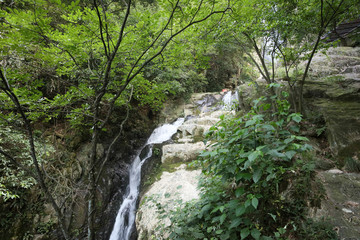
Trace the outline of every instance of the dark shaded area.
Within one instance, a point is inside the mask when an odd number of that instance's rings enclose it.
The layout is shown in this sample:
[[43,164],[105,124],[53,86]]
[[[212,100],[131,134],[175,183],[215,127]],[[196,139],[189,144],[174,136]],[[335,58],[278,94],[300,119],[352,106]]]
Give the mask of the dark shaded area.
[[326,42],[333,42],[339,40],[341,41],[341,45],[346,46],[359,46],[360,44],[360,43],[359,39],[354,39],[353,41],[349,41],[349,38],[353,38],[360,33],[360,18],[358,18],[358,19],[347,22],[342,23],[338,25],[335,29],[328,34]]

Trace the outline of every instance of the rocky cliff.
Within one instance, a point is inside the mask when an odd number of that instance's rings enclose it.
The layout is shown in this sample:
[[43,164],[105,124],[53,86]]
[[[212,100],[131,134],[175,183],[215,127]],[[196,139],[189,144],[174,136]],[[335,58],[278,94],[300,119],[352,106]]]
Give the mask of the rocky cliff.
[[[334,229],[338,232],[340,239],[360,239],[360,223],[359,219],[360,209],[360,193],[359,189],[360,185],[360,95],[360,48],[340,47],[330,49],[324,54],[317,54],[314,58],[311,68],[310,77],[305,86],[305,98],[311,111],[310,114],[317,116],[322,116],[324,120],[323,130],[330,148],[323,149],[322,153],[318,152],[318,179],[322,182],[326,192],[326,198],[322,203],[321,209],[313,212],[312,217],[319,219],[324,218],[329,220],[334,225]],[[314,146],[319,147],[319,144]]]

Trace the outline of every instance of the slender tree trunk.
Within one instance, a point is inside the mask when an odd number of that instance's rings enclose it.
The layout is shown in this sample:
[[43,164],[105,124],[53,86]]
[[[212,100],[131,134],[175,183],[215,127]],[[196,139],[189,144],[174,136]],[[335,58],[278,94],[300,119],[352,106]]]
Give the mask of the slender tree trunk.
[[88,240],[93,240],[95,239],[94,228],[94,217],[96,209],[96,194],[95,173],[95,166],[97,153],[98,131],[96,127],[95,126],[94,131],[92,137],[91,149],[91,153],[89,161],[89,174],[88,178],[89,182],[89,190],[88,211]]
[[315,44],[312,51],[305,68],[305,70],[300,83],[299,92],[299,107],[298,109],[300,113],[304,114],[303,101],[303,90],[305,82],[305,81],[307,77],[311,62],[316,52],[318,46],[320,42],[322,34],[322,31],[321,31],[318,36]]
[[40,168],[36,153],[34,141],[33,132],[31,124],[24,111],[16,95],[12,90],[6,77],[2,70],[0,68],[0,75],[2,83],[0,89],[4,91],[9,98],[11,99],[24,122],[24,126],[27,132],[27,136],[30,147],[30,155],[33,163],[35,167],[37,184],[39,184],[45,195],[48,200],[54,209],[56,213],[60,226],[63,235],[66,240],[70,239],[67,230],[65,221],[64,216],[61,211],[54,198],[48,189],[47,185],[45,184],[45,180],[43,172]]

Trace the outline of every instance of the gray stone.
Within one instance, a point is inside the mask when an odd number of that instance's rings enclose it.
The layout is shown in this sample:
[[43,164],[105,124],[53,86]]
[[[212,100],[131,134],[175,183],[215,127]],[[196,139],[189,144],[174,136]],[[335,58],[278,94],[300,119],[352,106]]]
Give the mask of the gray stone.
[[[326,192],[326,197],[321,204],[321,208],[311,213],[311,217],[318,219],[324,218],[330,221],[333,226],[338,229],[339,239],[359,239],[360,233],[360,207],[357,201],[360,199],[360,174],[352,173],[335,174],[330,171],[318,173],[318,179],[322,182]],[[340,172],[336,168],[336,172]]]
[[342,48],[330,48],[326,55],[320,53],[315,56],[311,65],[311,71],[308,79],[304,87],[304,97],[314,106],[317,111],[324,116],[326,122],[327,134],[331,149],[334,155],[338,157],[340,165],[343,165],[345,159],[354,156],[359,155],[360,137],[360,48],[340,47]]
[[205,149],[205,146],[203,142],[198,142],[196,143],[172,144],[171,144],[163,146],[162,150],[163,154],[161,160],[162,163],[169,163],[184,162],[188,162],[196,159],[198,155],[201,151]]
[[201,172],[200,170],[192,171],[187,171],[183,167],[172,173],[164,172],[161,177],[161,179],[153,184],[149,190],[143,197],[136,216],[136,224],[138,232],[138,239],[168,239],[168,234],[160,233],[155,230],[157,226],[166,225],[164,226],[169,226],[171,222],[168,218],[162,219],[158,219],[159,215],[157,211],[156,203],[160,203],[166,212],[167,211],[177,206],[176,200],[181,200],[185,202],[200,198],[199,197],[199,191],[197,187],[198,178]]
[[337,174],[341,174],[344,172],[338,169],[331,169],[327,171],[328,173]]

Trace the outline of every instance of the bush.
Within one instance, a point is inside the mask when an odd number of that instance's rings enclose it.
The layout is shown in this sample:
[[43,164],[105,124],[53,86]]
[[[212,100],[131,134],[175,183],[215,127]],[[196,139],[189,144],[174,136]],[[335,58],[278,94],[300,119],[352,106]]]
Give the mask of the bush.
[[307,207],[318,205],[322,195],[316,190],[318,186],[313,183],[313,173],[314,164],[302,161],[300,154],[310,149],[306,138],[296,135],[299,131],[300,114],[290,114],[288,101],[273,97],[272,103],[279,111],[275,113],[269,111],[271,105],[263,98],[256,100],[251,111],[243,116],[222,116],[220,121],[210,129],[207,138],[211,143],[208,151],[204,151],[198,163],[203,167],[203,177],[200,182],[201,192],[201,197],[199,201],[187,203],[175,209],[169,214],[161,211],[162,217],[169,217],[172,223],[170,227],[161,229],[170,233],[170,239],[280,239],[297,236],[297,232],[301,229],[305,219]]

